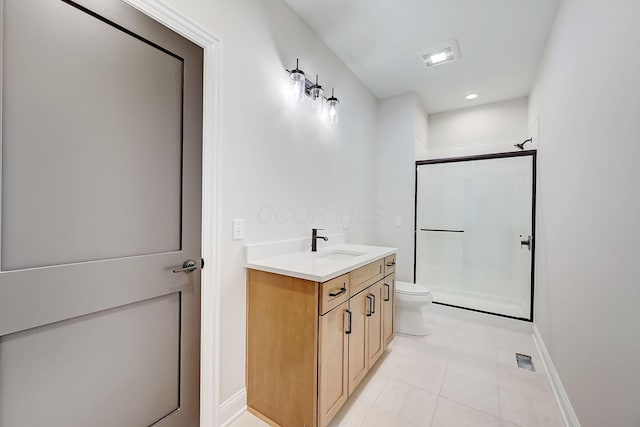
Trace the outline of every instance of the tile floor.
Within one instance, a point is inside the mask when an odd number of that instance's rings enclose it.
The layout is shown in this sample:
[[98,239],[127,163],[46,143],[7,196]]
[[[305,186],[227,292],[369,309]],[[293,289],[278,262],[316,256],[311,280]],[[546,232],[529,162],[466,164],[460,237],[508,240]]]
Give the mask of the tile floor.
[[[431,335],[424,337],[397,335],[383,356],[332,422],[329,427],[429,427],[563,427],[563,422],[531,335],[433,313],[430,317]],[[250,414],[246,413],[231,423],[231,427],[258,427],[267,425]],[[537,372],[531,372],[517,367],[515,352],[531,355]]]

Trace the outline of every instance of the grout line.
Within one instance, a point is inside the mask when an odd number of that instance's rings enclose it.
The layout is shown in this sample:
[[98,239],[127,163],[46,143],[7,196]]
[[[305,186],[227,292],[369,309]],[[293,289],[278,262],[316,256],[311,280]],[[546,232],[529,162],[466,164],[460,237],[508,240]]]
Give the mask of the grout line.
[[[448,397],[440,396],[443,400],[446,400],[455,404],[471,410],[482,414],[487,415],[500,421],[503,419],[500,417],[480,409],[474,408],[466,404],[461,403]],[[508,422],[510,421],[506,420],[504,420]]]

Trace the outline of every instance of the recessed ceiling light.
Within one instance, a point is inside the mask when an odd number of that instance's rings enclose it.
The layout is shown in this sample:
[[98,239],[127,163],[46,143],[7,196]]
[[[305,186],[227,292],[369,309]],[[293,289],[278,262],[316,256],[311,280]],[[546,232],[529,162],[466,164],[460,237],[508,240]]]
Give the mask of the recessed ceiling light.
[[448,57],[446,52],[441,52],[439,53],[433,54],[430,56],[430,60],[434,65],[440,62],[446,61]]
[[468,100],[473,100],[477,98],[478,98],[478,94],[476,93],[470,93],[472,94],[468,94],[465,98]]
[[418,52],[418,55],[425,67],[430,68],[439,65],[451,62],[459,58],[459,52],[457,42],[455,39],[448,42]]

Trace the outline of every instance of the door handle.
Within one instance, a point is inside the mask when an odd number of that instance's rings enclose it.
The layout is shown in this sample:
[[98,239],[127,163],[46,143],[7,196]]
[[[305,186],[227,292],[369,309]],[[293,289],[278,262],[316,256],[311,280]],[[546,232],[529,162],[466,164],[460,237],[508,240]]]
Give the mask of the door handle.
[[372,298],[372,309],[371,313],[374,314],[375,314],[375,312],[376,298],[374,294],[370,294]]
[[390,262],[385,265],[388,267],[392,267],[396,265],[396,262],[394,261],[392,262]]
[[347,290],[346,287],[342,287],[339,291],[330,293],[329,294],[330,297],[335,297],[343,294],[346,293]]
[[351,334],[352,332],[352,313],[351,311],[347,309],[346,312],[348,316],[348,330],[344,333],[348,334]]
[[174,273],[178,273],[182,272],[189,273],[195,270],[197,270],[197,262],[191,259],[188,259],[183,263],[182,268],[175,268],[171,271]]
[[385,298],[384,299],[385,302],[390,301],[390,285],[386,283],[383,285],[386,287],[387,293]]
[[[533,239],[531,235],[528,235],[526,240],[520,240],[521,250],[523,246],[527,246],[529,251],[533,250],[532,249]],[[521,239],[524,236],[520,235]]]
[[369,294],[365,297],[368,299],[369,303],[369,311],[366,315],[367,317],[371,317],[373,313],[372,302],[372,296],[373,295]]

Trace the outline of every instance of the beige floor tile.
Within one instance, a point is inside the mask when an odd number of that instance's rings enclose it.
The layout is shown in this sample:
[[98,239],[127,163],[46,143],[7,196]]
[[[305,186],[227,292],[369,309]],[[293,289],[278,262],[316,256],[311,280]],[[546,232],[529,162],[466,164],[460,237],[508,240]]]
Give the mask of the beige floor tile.
[[229,427],[269,427],[269,425],[258,418],[249,412],[245,412],[229,424]]
[[525,396],[519,394],[511,391],[502,389],[500,392],[500,401],[502,418],[507,421],[512,422],[524,427],[563,427],[562,418],[555,402],[542,401]]
[[368,415],[362,425],[368,427],[401,427],[424,427],[422,426],[418,426],[395,414],[384,410],[380,408],[374,408]]
[[440,390],[444,376],[445,371],[445,367],[438,367],[425,363],[421,363],[408,359],[403,359],[398,365],[392,376],[395,379],[433,393],[438,394]]
[[449,349],[439,346],[430,344],[424,341],[423,337],[415,337],[404,335],[397,335],[394,342],[397,346],[393,348],[397,354],[403,357],[417,362],[430,364],[438,367],[442,367],[446,365],[449,354]]
[[500,419],[483,412],[458,404],[442,397],[439,397],[431,427],[500,427]]
[[427,325],[436,325],[443,326],[454,329],[465,323],[465,321],[454,317],[433,313],[428,313],[426,316]]
[[375,403],[374,406],[394,414],[410,423],[423,426],[428,426],[430,422],[434,412],[438,396],[421,389],[399,381],[391,379],[382,390]]
[[357,399],[349,399],[342,409],[338,413],[328,426],[331,427],[360,427],[369,413],[373,410],[373,406]]
[[554,402],[554,396],[549,382],[545,375],[537,372],[533,372],[520,368],[503,365],[498,365],[498,384],[501,389],[509,390],[531,398],[545,401]]
[[499,406],[499,402],[498,387],[494,384],[487,383],[458,374],[452,371],[447,371],[445,377],[440,395],[455,402],[490,414],[497,417],[500,417]]
[[501,422],[500,426],[503,427],[523,427],[518,425],[517,425],[507,421],[503,420],[501,420]]
[[490,326],[476,323],[467,322],[459,325],[456,329],[456,333],[459,335],[464,335],[482,339],[487,340],[496,345],[496,339],[497,335],[503,333],[504,330]]
[[367,375],[357,388],[355,392],[351,397],[360,400],[365,403],[372,404],[375,402],[379,394],[389,379],[387,376]]
[[450,348],[454,338],[455,332],[455,328],[435,324],[433,325],[428,325],[428,334],[422,338],[426,343],[439,346],[446,348]]
[[436,407],[438,396],[434,394],[413,386],[402,409],[404,418],[410,422],[420,426],[430,426]]
[[394,351],[386,350],[376,364],[372,367],[371,371],[368,375],[380,377],[390,377],[398,364],[400,359],[400,354]]
[[481,335],[475,335],[456,332],[454,339],[451,346],[451,350],[464,353],[494,362],[496,361],[496,348],[495,341],[489,334]]
[[392,378],[388,381],[379,394],[374,404],[374,406],[396,414],[400,414],[404,402],[412,386],[404,382]]
[[496,346],[514,351],[515,352],[532,355],[530,354],[536,350],[536,348],[533,340],[533,336],[529,334],[519,333],[511,331],[502,331],[496,334]]
[[464,353],[452,351],[450,355],[447,367],[448,371],[453,371],[459,374],[481,381],[492,384],[498,384],[497,368],[497,364],[493,362]]

